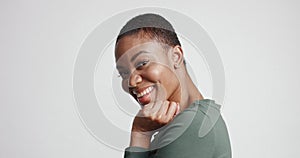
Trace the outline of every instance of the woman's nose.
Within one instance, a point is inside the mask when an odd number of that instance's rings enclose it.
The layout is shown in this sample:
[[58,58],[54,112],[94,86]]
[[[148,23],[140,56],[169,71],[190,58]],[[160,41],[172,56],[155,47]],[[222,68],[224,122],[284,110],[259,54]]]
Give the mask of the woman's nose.
[[142,82],[142,78],[140,74],[139,74],[135,71],[133,71],[130,76],[129,80],[128,81],[128,86],[131,87],[135,87],[140,83]]

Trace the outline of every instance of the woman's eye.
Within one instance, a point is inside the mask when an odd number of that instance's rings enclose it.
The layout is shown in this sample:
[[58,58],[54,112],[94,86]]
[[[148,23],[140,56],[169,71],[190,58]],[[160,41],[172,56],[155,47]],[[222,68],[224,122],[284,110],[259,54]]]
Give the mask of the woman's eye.
[[148,63],[150,61],[146,60],[148,61],[144,61],[140,62],[136,65],[136,69],[140,69]]
[[123,72],[119,72],[119,73],[118,77],[122,77],[124,79],[128,78],[129,72],[125,71]]

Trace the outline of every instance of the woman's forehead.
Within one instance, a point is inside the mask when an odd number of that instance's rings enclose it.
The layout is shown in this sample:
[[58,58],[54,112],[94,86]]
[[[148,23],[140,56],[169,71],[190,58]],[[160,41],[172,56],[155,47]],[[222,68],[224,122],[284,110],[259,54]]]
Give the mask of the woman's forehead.
[[116,63],[118,60],[122,60],[137,56],[143,54],[153,55],[152,56],[163,54],[161,53],[165,50],[162,45],[158,42],[157,41],[143,38],[123,37],[125,38],[120,39],[116,45],[115,52]]

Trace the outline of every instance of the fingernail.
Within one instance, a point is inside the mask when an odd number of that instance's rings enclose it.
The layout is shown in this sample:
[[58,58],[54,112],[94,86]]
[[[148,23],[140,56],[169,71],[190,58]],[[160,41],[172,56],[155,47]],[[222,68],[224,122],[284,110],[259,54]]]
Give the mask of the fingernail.
[[178,102],[177,105],[176,115],[179,114],[180,110],[180,107]]

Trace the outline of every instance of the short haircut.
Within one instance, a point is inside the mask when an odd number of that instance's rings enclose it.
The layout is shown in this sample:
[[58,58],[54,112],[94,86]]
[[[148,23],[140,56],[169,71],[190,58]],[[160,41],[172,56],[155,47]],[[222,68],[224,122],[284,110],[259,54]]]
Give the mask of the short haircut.
[[166,19],[159,15],[151,13],[147,13],[147,14],[138,15],[127,22],[122,28],[117,38],[116,43],[123,37],[129,35],[135,35],[139,37],[152,39],[162,43],[170,46],[174,46],[178,45],[181,46],[181,44],[173,27]]

